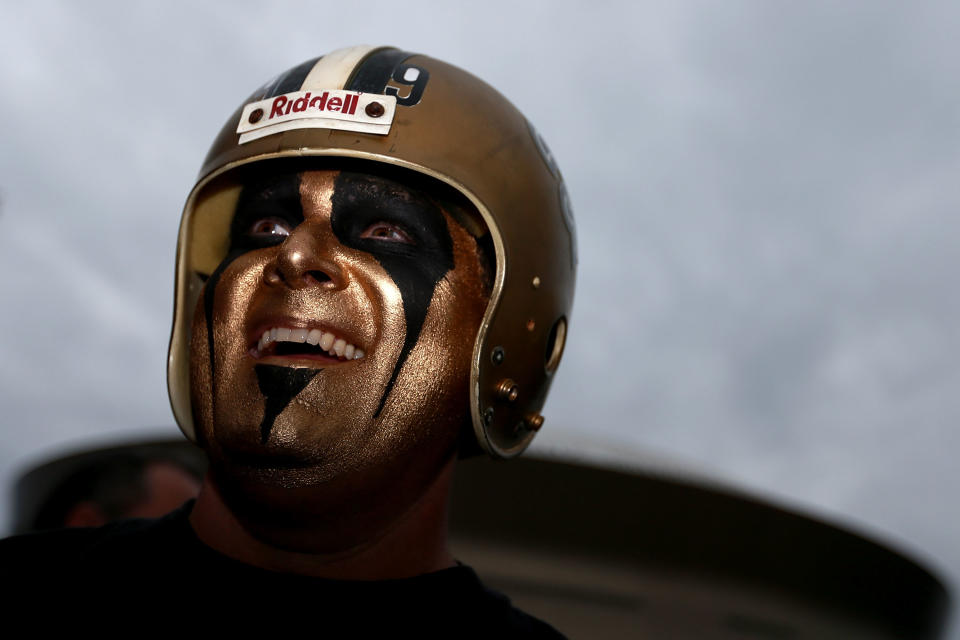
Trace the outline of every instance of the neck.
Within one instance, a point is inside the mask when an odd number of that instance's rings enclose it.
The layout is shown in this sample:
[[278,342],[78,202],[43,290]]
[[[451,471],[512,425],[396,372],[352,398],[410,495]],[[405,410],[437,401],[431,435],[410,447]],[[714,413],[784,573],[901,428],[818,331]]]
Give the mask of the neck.
[[[190,516],[190,523],[201,542],[221,553],[247,564],[272,571],[346,580],[373,580],[411,577],[447,568],[456,565],[447,545],[447,515],[454,460],[450,460],[418,499],[375,531],[365,531],[358,535],[355,527],[316,525],[313,530],[296,529],[258,520],[255,527],[245,526],[230,507],[213,477],[208,473]],[[311,536],[327,541],[338,536],[338,531],[344,532],[336,545],[324,544],[325,552],[291,550],[270,542]],[[251,529],[258,531],[255,537]]]

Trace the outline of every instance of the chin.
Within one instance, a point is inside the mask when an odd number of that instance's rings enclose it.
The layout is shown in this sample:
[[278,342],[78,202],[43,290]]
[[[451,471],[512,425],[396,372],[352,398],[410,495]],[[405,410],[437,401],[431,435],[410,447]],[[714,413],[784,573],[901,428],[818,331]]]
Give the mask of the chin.
[[212,466],[223,483],[256,484],[286,489],[319,486],[329,482],[349,471],[341,461],[300,451],[288,451],[268,446],[253,446],[240,449],[221,450],[215,455],[209,452]]
[[359,527],[357,534],[375,531],[414,504],[436,477],[436,473],[425,473],[422,469],[375,466],[359,467],[341,465],[279,466],[269,461],[256,465],[231,461],[220,461],[212,465],[213,478],[227,506],[248,531],[264,542],[285,547],[290,545],[287,535],[299,531],[315,531],[341,532],[346,525]]

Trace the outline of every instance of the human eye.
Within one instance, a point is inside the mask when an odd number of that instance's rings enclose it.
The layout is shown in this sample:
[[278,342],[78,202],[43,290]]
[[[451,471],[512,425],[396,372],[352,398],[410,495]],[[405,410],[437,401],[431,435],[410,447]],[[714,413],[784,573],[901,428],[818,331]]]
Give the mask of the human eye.
[[379,241],[406,244],[412,245],[416,244],[409,233],[400,225],[384,221],[380,221],[372,224],[365,229],[360,235],[361,238],[371,239]]
[[252,238],[259,239],[279,240],[290,235],[291,231],[290,224],[285,220],[278,217],[271,216],[255,219],[249,226],[246,232],[247,236]]

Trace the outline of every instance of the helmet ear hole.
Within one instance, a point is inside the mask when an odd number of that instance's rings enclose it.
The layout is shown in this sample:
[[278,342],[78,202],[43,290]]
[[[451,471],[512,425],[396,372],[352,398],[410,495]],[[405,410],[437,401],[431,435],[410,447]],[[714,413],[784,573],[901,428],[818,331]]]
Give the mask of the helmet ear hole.
[[558,367],[565,347],[566,331],[566,320],[563,315],[553,324],[548,337],[545,358],[545,369],[547,373],[552,374]]

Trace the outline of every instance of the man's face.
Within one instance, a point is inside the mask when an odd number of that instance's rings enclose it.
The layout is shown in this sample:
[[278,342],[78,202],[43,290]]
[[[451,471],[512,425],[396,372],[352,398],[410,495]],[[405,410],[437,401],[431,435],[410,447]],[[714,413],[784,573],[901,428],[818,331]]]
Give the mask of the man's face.
[[366,174],[318,170],[299,173],[266,173],[244,184],[232,225],[229,254],[210,277],[196,309],[191,342],[191,384],[196,424],[215,469],[226,477],[284,488],[313,487],[331,481],[378,482],[416,466],[416,474],[435,470],[453,454],[459,429],[467,418],[470,356],[488,297],[476,241],[443,208],[421,192],[386,178]]

